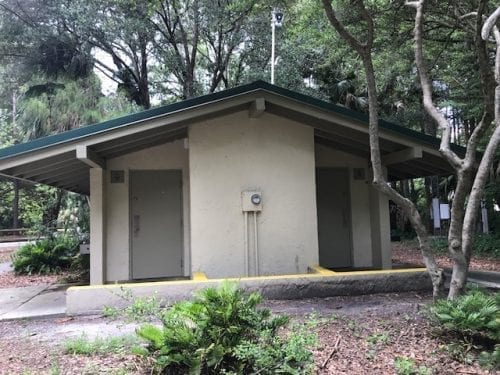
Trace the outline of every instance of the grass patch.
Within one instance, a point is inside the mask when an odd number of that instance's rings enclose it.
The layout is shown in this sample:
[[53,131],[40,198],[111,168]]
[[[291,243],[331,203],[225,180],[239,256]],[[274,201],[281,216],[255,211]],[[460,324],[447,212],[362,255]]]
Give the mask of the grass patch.
[[154,295],[146,297],[135,297],[130,289],[123,287],[121,287],[119,292],[113,293],[129,303],[127,307],[123,308],[118,308],[110,306],[105,306],[103,310],[103,315],[108,318],[113,319],[123,318],[128,322],[148,322],[157,320],[161,320],[162,305],[165,305],[165,301],[158,296],[156,291]]
[[127,353],[134,348],[140,345],[141,341],[134,335],[129,335],[105,338],[97,337],[94,339],[90,339],[84,334],[79,337],[70,339],[69,339],[63,343],[63,349],[64,353],[74,355],[84,355],[89,356],[99,354],[111,354],[109,353],[120,354]]

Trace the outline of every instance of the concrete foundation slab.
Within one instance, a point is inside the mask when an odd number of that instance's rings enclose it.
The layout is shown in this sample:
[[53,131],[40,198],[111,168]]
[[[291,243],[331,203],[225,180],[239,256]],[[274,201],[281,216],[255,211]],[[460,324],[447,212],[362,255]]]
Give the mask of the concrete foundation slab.
[[10,288],[0,289],[0,316],[1,316],[17,308],[23,304],[27,301],[30,300],[45,289],[48,287],[44,286],[30,286],[32,287],[16,288]]
[[[425,269],[407,269],[405,270],[375,271],[345,272],[337,273],[329,271],[324,273],[229,279],[238,282],[242,288],[250,292],[258,291],[267,299],[294,299],[380,293],[425,290],[431,290],[431,283]],[[174,281],[74,287],[69,288],[66,295],[67,313],[71,315],[86,314],[102,312],[103,306],[124,307],[131,302],[123,298],[123,289],[130,290],[135,297],[143,297],[155,294],[168,303],[191,298],[194,292],[209,287],[216,287],[224,279],[208,279],[206,280],[196,280]]]
[[34,286],[31,287],[0,289],[0,320],[6,320],[30,318],[52,316],[65,315],[66,310],[65,301],[65,290],[44,286]]

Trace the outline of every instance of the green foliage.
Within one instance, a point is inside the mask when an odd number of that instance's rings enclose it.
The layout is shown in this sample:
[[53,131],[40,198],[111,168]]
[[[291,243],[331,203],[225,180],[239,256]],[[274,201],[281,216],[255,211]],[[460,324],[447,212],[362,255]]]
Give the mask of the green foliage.
[[121,309],[115,307],[105,306],[103,312],[104,316],[114,319],[121,317],[124,317],[127,321],[134,322],[144,322],[161,319],[162,307],[165,303],[156,293],[152,296],[144,297],[135,297],[130,289],[121,287],[119,293],[116,293],[119,297],[129,302],[128,307]]
[[162,316],[163,328],[145,324],[137,330],[137,334],[149,343],[148,348],[149,354],[155,359],[155,371],[171,374],[188,373],[211,374],[237,374],[248,373],[271,374],[279,373],[290,374],[310,373],[312,363],[312,355],[309,349],[315,342],[315,337],[308,333],[295,328],[288,335],[278,334],[278,330],[287,324],[288,318],[280,316],[273,317],[268,309],[257,309],[258,304],[263,300],[258,293],[246,294],[236,284],[225,282],[218,288],[209,288],[198,293],[192,301],[179,302],[164,312]]
[[371,345],[384,344],[384,345],[388,343],[390,340],[390,336],[386,333],[374,333],[367,337],[367,342]]
[[447,238],[443,236],[438,236],[440,237],[432,237],[430,240],[431,246],[435,252],[442,253],[447,253],[448,249],[448,242]]
[[[500,258],[500,238],[492,235],[483,234],[479,234],[474,237],[473,247],[472,252],[473,256],[478,255],[487,257]],[[433,237],[431,240],[431,245],[436,252],[443,253],[447,253],[448,249],[448,242],[446,237]]]
[[493,296],[489,295],[478,289],[473,289],[464,295],[452,300],[439,300],[430,307],[431,317],[439,326],[443,331],[451,334],[460,336],[464,339],[487,338],[494,340],[500,340],[500,316],[499,295]]
[[390,336],[386,333],[380,333],[376,332],[366,337],[367,345],[367,351],[365,357],[369,360],[373,360],[376,356],[379,350],[384,346],[388,344],[390,340]]
[[90,214],[88,202],[85,196],[73,193],[69,193],[65,195],[58,217],[58,227],[63,229],[65,233],[69,232],[77,236],[86,236],[90,231]]
[[14,270],[17,274],[43,274],[56,273],[62,270],[70,269],[72,265],[78,257],[79,245],[79,240],[65,235],[39,240],[35,242],[24,245],[16,252],[12,256],[12,263]]
[[122,354],[139,345],[139,341],[137,337],[133,335],[103,338],[98,337],[91,340],[84,334],[76,338],[69,339],[63,343],[63,349],[65,353],[75,355],[75,354],[88,356],[98,354],[106,354],[113,353]]
[[483,351],[479,354],[478,359],[479,364],[483,367],[490,370],[500,370],[500,344],[496,344],[494,350],[490,352],[487,351]]
[[431,305],[429,310],[431,319],[434,323],[441,335],[445,335],[451,337],[452,343],[448,345],[448,349],[454,358],[469,362],[473,351],[480,349],[486,350],[479,358],[486,362],[492,363],[498,365],[498,345],[494,348],[492,346],[500,340],[500,292],[494,295],[490,295],[478,289],[473,289],[466,294],[453,300],[440,300]]
[[417,366],[414,360],[404,357],[396,357],[394,361],[394,365],[397,375],[428,375],[432,374],[432,370],[424,366]]
[[490,256],[496,258],[500,258],[500,237],[496,237],[492,235],[477,235],[474,240],[473,249],[473,254],[478,254],[486,256]]

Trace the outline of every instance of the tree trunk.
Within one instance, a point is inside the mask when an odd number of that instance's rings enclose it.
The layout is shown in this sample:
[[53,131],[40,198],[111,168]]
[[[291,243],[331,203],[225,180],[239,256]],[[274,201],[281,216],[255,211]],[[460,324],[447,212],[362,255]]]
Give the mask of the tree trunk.
[[16,230],[19,226],[19,195],[20,185],[19,180],[15,179],[13,181],[14,196],[12,206],[12,228]]
[[454,283],[450,285],[449,298],[454,298],[459,295],[464,290],[467,278],[467,273],[472,250],[473,239],[475,232],[475,228],[482,198],[490,169],[493,164],[496,152],[500,144],[500,32],[495,25],[500,16],[500,6],[493,15],[488,18],[482,30],[482,38],[486,39],[492,30],[496,43],[495,76],[496,85],[494,99],[494,107],[495,129],[487,145],[474,180],[471,191],[464,214],[462,235],[461,240],[461,253],[466,264],[454,265],[453,272],[457,267]]
[[[474,123],[474,129],[466,143],[466,150],[465,157],[461,158],[451,150],[450,143],[451,136],[449,123],[442,113],[434,104],[432,98],[432,85],[428,75],[423,56],[423,34],[424,0],[406,2],[416,9],[414,35],[415,33],[415,59],[421,83],[425,110],[436,122],[441,130],[441,140],[440,151],[456,172],[457,180],[452,208],[450,226],[448,236],[449,245],[448,249],[453,261],[453,269],[448,298],[452,299],[461,294],[465,286],[471,253],[475,222],[486,180],[485,176],[493,159],[485,154],[481,162],[479,171],[474,178],[477,144],[491,124],[493,111],[498,124],[500,113],[500,61],[500,34],[494,25],[500,16],[500,6],[496,11],[483,25],[483,16],[488,0],[481,0],[476,13],[475,48],[482,83],[484,90],[484,110],[482,118],[478,124]],[[487,48],[485,42],[493,28],[497,45],[497,51],[495,67],[495,78],[498,86],[496,95],[492,93],[491,71],[488,64]],[[495,134],[488,143],[487,150],[494,153],[498,145]],[[464,208],[467,196],[471,190],[472,181],[474,181],[473,188],[468,200],[467,209]],[[493,95],[497,100],[491,99]]]
[[450,282],[450,290],[456,290],[458,294],[462,293],[464,286],[464,281],[466,278],[469,261],[467,260],[462,252],[462,244],[463,222],[465,210],[466,199],[469,192],[469,188],[471,184],[471,172],[464,170],[457,172],[457,181],[453,203],[451,210],[450,224],[448,234],[448,251],[453,261],[452,274]]
[[376,189],[385,194],[399,206],[400,206],[409,218],[416,232],[421,252],[433,285],[433,295],[436,299],[443,294],[444,280],[442,271],[437,265],[433,256],[429,241],[427,230],[415,205],[408,199],[402,196],[387,183],[381,161],[378,125],[379,120],[378,115],[378,107],[375,76],[372,59],[374,32],[374,28],[373,19],[365,7],[362,0],[356,0],[355,3],[361,13],[362,19],[366,22],[367,26],[366,42],[362,43],[349,33],[342,23],[338,20],[335,12],[332,7],[330,0],[322,0],[328,18],[331,24],[345,41],[349,43],[358,53],[362,60],[367,82],[369,118],[369,137],[371,161],[373,173],[373,185]]

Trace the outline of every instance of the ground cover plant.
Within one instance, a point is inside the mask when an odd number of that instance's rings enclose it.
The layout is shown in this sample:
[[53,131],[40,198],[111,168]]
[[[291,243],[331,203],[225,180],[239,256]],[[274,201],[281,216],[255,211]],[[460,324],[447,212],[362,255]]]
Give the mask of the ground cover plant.
[[108,318],[113,319],[123,319],[128,322],[135,322],[140,323],[160,320],[162,313],[162,306],[166,306],[166,302],[155,293],[153,295],[144,297],[135,297],[131,289],[123,287],[121,287],[119,292],[113,293],[126,301],[127,306],[123,308],[119,308],[112,306],[105,306],[103,310],[103,315]]
[[246,374],[250,373],[267,374],[304,374],[311,373],[313,369],[313,356],[310,349],[315,343],[315,335],[296,328],[283,332],[288,322],[288,318],[284,316],[273,316],[269,309],[257,308],[263,298],[257,293],[247,294],[234,283],[225,282],[219,288],[208,288],[198,293],[193,300],[180,302],[165,310],[161,317],[163,325],[161,328],[151,324],[142,325],[136,332],[149,343],[143,354],[152,358],[154,362],[154,370],[159,373],[174,374]]
[[[474,237],[473,247],[473,251],[474,257],[478,256],[491,258],[496,259],[500,259],[500,237],[494,235],[478,234]],[[431,244],[434,250],[438,252],[443,254],[448,251],[448,241],[446,237],[433,237],[431,240]]]
[[[480,366],[479,361],[465,362],[454,358],[446,347],[450,340],[442,335],[436,335],[423,307],[433,301],[429,293],[391,293],[373,295],[332,297],[315,299],[270,301],[266,300],[259,306],[271,309],[272,313],[290,316],[290,324],[285,330],[278,329],[279,336],[295,329],[297,325],[318,336],[318,344],[311,349],[314,361],[314,372],[321,375],[342,374],[372,374],[377,375],[396,374],[400,371],[412,371],[417,374],[431,373],[435,375],[473,374],[484,375],[496,374],[495,370]],[[151,373],[151,356],[145,357],[134,354],[133,346],[116,346],[114,338],[135,335],[136,323],[128,323],[126,316],[113,319],[105,318],[99,315],[0,322],[0,373],[11,374],[84,374],[88,375],[115,374],[142,375]],[[74,347],[80,354],[65,351],[65,345],[81,337]]]
[[448,349],[453,356],[460,360],[469,361],[478,360],[485,368],[500,369],[500,313],[500,293],[491,294],[476,288],[453,300],[438,300],[430,306],[429,313],[437,331],[440,335],[449,339]]
[[76,267],[82,261],[79,256],[79,239],[70,236],[63,235],[59,236],[53,236],[38,240],[32,243],[28,243],[20,247],[19,250],[12,255],[12,265],[16,274],[45,274],[56,273],[65,270],[69,270],[72,266]]
[[118,354],[128,351],[139,345],[139,339],[134,335],[127,335],[116,337],[107,337],[105,338],[97,337],[93,339],[88,338],[84,333],[80,336],[69,339],[63,343],[63,349],[65,353],[74,355],[77,354],[82,355],[109,354],[113,353]]

